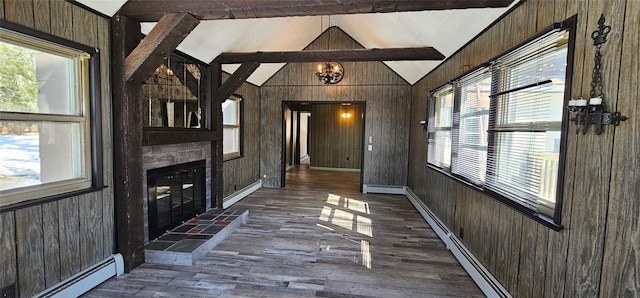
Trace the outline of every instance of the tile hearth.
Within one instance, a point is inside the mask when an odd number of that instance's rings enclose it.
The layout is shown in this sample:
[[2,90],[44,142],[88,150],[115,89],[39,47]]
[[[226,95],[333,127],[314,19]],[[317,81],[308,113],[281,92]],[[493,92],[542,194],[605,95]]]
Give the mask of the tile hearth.
[[238,227],[246,222],[248,217],[248,209],[231,208],[226,210],[220,209],[212,209],[184,223],[158,238],[148,243],[145,247],[145,262],[150,263],[177,265],[192,265],[200,258],[223,240]]

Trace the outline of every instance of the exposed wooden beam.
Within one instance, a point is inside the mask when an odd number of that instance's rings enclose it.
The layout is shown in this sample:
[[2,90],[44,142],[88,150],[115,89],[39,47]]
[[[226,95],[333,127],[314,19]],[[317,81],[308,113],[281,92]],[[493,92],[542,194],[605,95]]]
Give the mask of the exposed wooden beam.
[[370,13],[381,13],[407,11],[442,10],[449,9],[484,8],[506,7],[514,0],[423,0],[419,1],[411,0],[281,0],[245,0],[241,1],[197,0],[134,0],[130,0],[120,9],[120,14],[132,17],[141,21],[158,21],[162,15],[168,13],[189,12],[201,20],[258,18],[347,14]]
[[308,62],[339,61],[339,62],[354,61],[395,61],[418,60],[441,60],[445,58],[443,54],[431,47],[423,47],[419,48],[400,48],[378,49],[327,50],[288,52],[265,52],[243,53],[224,53],[218,56],[214,61],[224,64],[241,63],[248,62],[273,63]]
[[135,20],[125,17],[111,18],[112,37],[111,64],[112,73],[113,127],[114,175],[114,191],[116,215],[117,249],[124,257],[125,268],[127,272],[144,263],[144,203],[142,187],[143,183],[142,176],[143,167],[142,162],[142,101],[136,98],[141,86],[124,80],[124,62],[127,56],[140,42],[140,24]]
[[218,133],[218,137],[217,140],[211,143],[211,157],[212,161],[211,174],[211,199],[212,207],[222,208],[223,204],[223,187],[224,183],[223,174],[223,160],[224,156],[223,151],[222,137],[223,133],[223,118],[221,103],[218,99],[219,97],[220,86],[222,85],[222,73],[221,63],[210,63],[208,70],[208,75],[211,79],[211,96],[208,107],[209,107],[208,115],[210,116],[210,129]]
[[253,62],[246,62],[241,65],[220,87],[217,93],[215,102],[221,103],[234,93],[246,80],[258,67],[261,63]]
[[137,81],[144,82],[152,75],[155,70],[162,62],[163,58],[173,52],[180,42],[196,27],[199,22],[196,18],[187,13],[182,12],[180,13],[168,13],[162,16],[154,28],[149,33],[127,57],[125,61],[125,79],[128,81]]

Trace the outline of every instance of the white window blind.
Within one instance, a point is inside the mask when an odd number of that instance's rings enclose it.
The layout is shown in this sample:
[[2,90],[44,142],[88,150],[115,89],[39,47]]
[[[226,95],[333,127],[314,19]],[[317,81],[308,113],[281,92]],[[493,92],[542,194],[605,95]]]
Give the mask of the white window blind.
[[461,78],[457,81],[455,108],[453,123],[452,164],[451,169],[452,173],[460,176],[476,184],[482,184],[485,180],[486,172],[487,136],[489,116],[491,85],[491,73],[489,67],[483,67]]
[[428,130],[428,156],[427,160],[431,164],[441,168],[449,168],[451,161],[451,133],[453,106],[453,89],[451,85],[448,85],[435,91],[431,99],[430,116]]
[[516,200],[522,204],[552,217],[555,206],[559,155],[560,150],[567,54],[568,31],[562,30],[554,30],[499,58],[493,66],[493,76],[494,92],[492,99],[491,113],[495,116],[492,126],[491,142],[487,162],[487,177],[485,188]]

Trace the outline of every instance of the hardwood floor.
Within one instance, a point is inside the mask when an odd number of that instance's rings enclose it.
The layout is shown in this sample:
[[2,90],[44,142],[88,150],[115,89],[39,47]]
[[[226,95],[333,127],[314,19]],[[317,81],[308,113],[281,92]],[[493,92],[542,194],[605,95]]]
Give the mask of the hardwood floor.
[[359,173],[330,172],[295,168],[287,174],[287,187],[282,189],[261,189],[234,206],[249,209],[249,221],[192,266],[177,266],[145,264],[120,277],[113,278],[87,293],[85,297],[124,297],[128,296],[149,297],[441,297],[445,296],[482,297],[482,293],[440,240],[404,196],[359,193]]

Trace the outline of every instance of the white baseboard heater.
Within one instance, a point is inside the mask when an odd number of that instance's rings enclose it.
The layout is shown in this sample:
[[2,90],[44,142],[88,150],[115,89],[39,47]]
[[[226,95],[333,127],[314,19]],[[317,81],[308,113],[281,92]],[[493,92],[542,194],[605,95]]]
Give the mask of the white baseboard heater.
[[246,197],[252,193],[256,191],[262,187],[262,180],[259,179],[253,183],[232,194],[228,196],[223,199],[223,209],[225,209],[238,202]]
[[91,267],[84,270],[70,277],[34,296],[35,297],[52,297],[57,298],[78,297],[110,278],[114,276],[118,276],[124,273],[124,262],[121,254],[115,254]]
[[408,187],[405,187],[405,195],[411,202],[452,253],[487,297],[500,297],[511,298],[511,295],[466,247],[433,213]]
[[405,187],[401,186],[381,185],[371,185],[363,184],[363,193],[371,193],[392,194],[397,194],[404,195],[405,193]]

